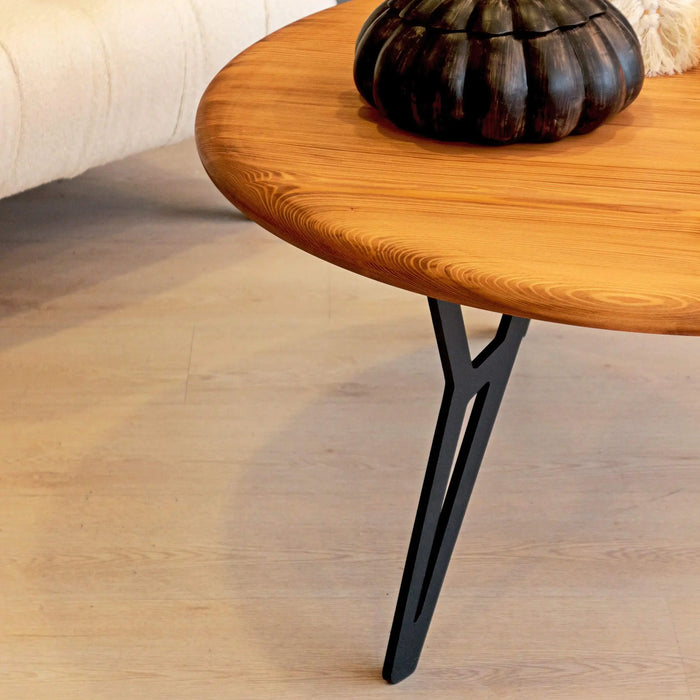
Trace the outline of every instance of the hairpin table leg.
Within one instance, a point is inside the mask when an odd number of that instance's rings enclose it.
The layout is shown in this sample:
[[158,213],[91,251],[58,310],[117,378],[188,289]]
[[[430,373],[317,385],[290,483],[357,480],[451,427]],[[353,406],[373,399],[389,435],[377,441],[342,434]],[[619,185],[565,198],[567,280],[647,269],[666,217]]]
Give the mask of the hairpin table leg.
[[[408,552],[383,670],[383,677],[392,684],[401,681],[413,672],[417,665],[448,565],[505,388],[521,341],[530,321],[517,317],[503,316],[495,337],[475,359],[471,359],[460,305],[428,299],[445,379],[445,388]],[[456,459],[459,438],[468,406],[473,397],[474,403]]]

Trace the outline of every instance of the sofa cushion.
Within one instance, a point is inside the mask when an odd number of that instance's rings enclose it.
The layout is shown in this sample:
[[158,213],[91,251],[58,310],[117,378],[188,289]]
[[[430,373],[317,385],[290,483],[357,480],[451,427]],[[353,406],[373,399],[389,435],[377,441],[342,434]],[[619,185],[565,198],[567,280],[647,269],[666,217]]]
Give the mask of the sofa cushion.
[[194,117],[200,95],[217,70],[242,49],[283,24],[336,3],[330,0],[133,0],[0,0],[0,164],[0,197],[59,178],[74,176],[91,167],[143,150],[178,141],[192,134]]

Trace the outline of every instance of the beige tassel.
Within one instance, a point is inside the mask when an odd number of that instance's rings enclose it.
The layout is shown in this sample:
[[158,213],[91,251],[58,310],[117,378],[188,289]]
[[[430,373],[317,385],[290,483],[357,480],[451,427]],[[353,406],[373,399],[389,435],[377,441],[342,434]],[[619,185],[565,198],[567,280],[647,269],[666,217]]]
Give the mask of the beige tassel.
[[700,0],[610,0],[627,18],[637,34],[641,43],[646,75],[651,76],[678,73],[689,69],[700,63]]

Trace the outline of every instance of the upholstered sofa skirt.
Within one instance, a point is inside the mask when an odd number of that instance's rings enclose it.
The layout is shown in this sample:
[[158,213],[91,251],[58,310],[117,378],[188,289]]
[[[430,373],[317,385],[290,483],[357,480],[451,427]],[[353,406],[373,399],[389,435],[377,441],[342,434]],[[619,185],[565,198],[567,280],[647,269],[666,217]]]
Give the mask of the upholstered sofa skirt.
[[264,35],[297,18],[335,4],[335,0],[0,0],[0,198],[55,179],[74,176],[89,168],[146,149],[175,142],[192,134],[197,102],[211,77],[234,55]]

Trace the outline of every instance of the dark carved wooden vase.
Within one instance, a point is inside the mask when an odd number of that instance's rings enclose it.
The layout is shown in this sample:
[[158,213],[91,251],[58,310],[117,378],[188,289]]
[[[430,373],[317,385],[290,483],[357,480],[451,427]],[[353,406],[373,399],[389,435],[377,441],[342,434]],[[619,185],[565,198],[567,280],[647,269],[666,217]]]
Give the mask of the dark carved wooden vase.
[[519,141],[553,141],[574,133],[585,133],[599,126],[605,119],[628,106],[639,93],[645,76],[639,40],[624,16],[606,0],[386,0],[368,18],[359,35],[356,47],[354,75],[358,90],[365,99],[399,127],[440,139],[507,143]]

